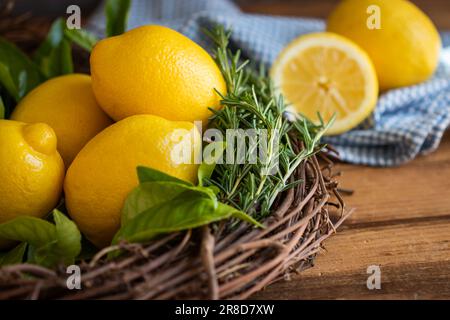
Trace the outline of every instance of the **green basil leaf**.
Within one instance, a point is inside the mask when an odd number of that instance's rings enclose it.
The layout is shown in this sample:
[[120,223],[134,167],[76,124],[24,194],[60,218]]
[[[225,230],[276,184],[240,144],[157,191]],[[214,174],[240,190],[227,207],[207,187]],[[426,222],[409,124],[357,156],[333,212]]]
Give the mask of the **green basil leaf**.
[[40,247],[56,240],[56,233],[55,226],[49,222],[38,218],[27,216],[21,216],[7,222],[0,224],[0,237],[6,239],[26,242],[36,247]]
[[148,182],[142,183],[130,193],[125,202],[122,212],[122,224],[125,224],[127,221],[132,219],[140,213],[158,204],[169,201],[186,191],[182,184],[156,181],[157,182]]
[[[204,185],[204,180],[210,178],[213,173],[217,163],[223,155],[225,148],[225,142],[221,141],[213,142],[206,146],[204,152],[207,156],[203,160],[202,164],[198,167],[198,182],[200,186]],[[209,152],[209,150],[214,150],[214,152]]]
[[22,97],[26,95],[27,91],[27,80],[28,76],[26,72],[24,71],[23,71],[19,73],[18,82],[18,93],[20,97]]
[[[14,45],[0,37],[0,82],[7,91],[17,102],[27,93],[39,84],[40,84],[42,80],[38,69],[24,53]],[[19,94],[19,87],[21,87],[21,91]]]
[[90,52],[94,46],[98,41],[97,37],[93,34],[88,32],[88,31],[80,29],[69,29],[65,28],[64,33],[67,39],[76,44],[87,51]]
[[121,240],[125,240],[129,242],[146,242],[161,234],[196,228],[214,222],[233,217],[238,218],[263,228],[261,224],[246,214],[232,207],[219,202],[210,198],[201,196],[200,193],[185,192],[168,201],[162,202],[138,214],[135,218],[130,220],[125,223],[113,239],[113,244]]
[[[256,226],[260,228],[264,228],[266,227],[249,215],[242,211],[237,210],[234,208],[230,206],[226,205],[222,203],[219,203],[219,210],[227,210],[232,213],[231,214],[232,217],[235,218],[245,221]],[[224,206],[229,207],[227,208],[220,208]]]
[[184,193],[191,193],[193,197],[197,196],[209,198],[215,201],[216,199],[215,193],[211,189],[186,185],[181,183],[169,181],[155,181],[153,182],[146,182],[142,183],[131,192],[127,198],[123,207],[121,220],[123,224],[132,219],[142,212],[162,203],[170,201],[175,198]]
[[35,62],[39,65],[42,73],[46,78],[50,78],[65,74],[73,73],[73,67],[71,47],[70,41],[65,38],[66,25],[63,19],[59,17],[52,25],[46,39],[37,50],[34,57]]
[[62,259],[58,255],[54,254],[57,248],[56,240],[50,242],[45,245],[38,247],[29,244],[27,259],[27,263],[36,264],[48,267],[56,266]]
[[163,181],[172,182],[176,182],[182,184],[189,185],[193,186],[190,182],[179,179],[175,177],[169,175],[165,173],[152,168],[140,166],[138,166],[137,169],[137,173],[140,183],[149,182],[154,182],[158,181],[159,182]]
[[23,260],[24,255],[27,247],[27,243],[23,242],[11,250],[5,253],[0,253],[0,266],[4,266],[9,265],[21,263]]
[[0,62],[0,80],[3,86],[11,96],[13,96],[16,101],[20,100],[19,99],[19,94],[18,89],[16,84],[12,78],[11,73],[8,67],[4,64]]
[[28,257],[29,262],[47,266],[53,266],[59,263],[71,264],[75,261],[75,257],[78,256],[81,250],[81,235],[76,225],[68,218],[57,210],[53,210],[53,214],[54,224],[44,220],[33,217],[25,216],[19,217],[7,222],[0,224],[0,237],[12,240],[25,242],[29,244]]
[[1,98],[0,107],[0,114],[1,114],[3,110],[3,117],[0,117],[0,119],[2,118],[7,120],[10,114],[13,110],[17,103],[15,98],[11,96],[4,86],[0,83],[0,100]]
[[5,117],[6,112],[6,108],[3,102],[3,100],[1,96],[0,97],[0,119],[4,119]]
[[144,242],[149,240],[162,233],[174,232],[193,228],[223,219],[224,218],[214,213],[218,202],[208,198],[192,196],[192,194],[184,194],[170,201],[161,203],[141,213],[133,219],[128,221],[119,231],[113,239],[113,244],[121,240],[125,240],[129,242]]
[[50,55],[49,60],[49,67],[50,72],[49,77],[53,77],[61,75],[69,74],[73,73],[74,69],[72,57],[72,51],[71,44],[67,39],[63,39],[59,46],[53,49]]
[[129,0],[107,0],[105,5],[106,23],[106,36],[109,37],[119,35],[123,33],[126,29],[129,12],[131,1]]
[[63,260],[64,264],[72,264],[75,258],[80,254],[81,250],[81,235],[75,223],[66,216],[57,210],[53,210],[53,216],[55,223],[57,243],[57,249],[54,253],[58,254]]

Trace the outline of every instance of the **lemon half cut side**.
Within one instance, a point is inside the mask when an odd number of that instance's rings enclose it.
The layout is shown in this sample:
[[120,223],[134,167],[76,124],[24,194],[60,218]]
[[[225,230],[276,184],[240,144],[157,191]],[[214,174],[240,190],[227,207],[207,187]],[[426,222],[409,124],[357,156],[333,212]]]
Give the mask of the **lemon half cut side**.
[[302,115],[317,124],[320,120],[318,112],[326,123],[335,115],[336,119],[326,134],[331,135],[343,133],[355,127],[368,117],[376,105],[378,94],[378,83],[375,69],[368,55],[354,43],[344,37],[328,32],[322,32],[301,36],[290,43],[278,56],[271,69],[271,76],[277,89],[282,93],[289,104],[289,109]]

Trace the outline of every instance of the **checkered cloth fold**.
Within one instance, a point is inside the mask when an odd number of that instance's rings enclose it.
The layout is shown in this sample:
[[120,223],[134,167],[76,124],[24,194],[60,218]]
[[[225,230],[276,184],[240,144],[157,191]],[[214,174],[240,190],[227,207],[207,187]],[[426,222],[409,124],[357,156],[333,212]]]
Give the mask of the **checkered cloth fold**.
[[[339,136],[327,137],[325,141],[333,145],[340,153],[342,160],[353,163],[377,166],[390,166],[402,164],[421,154],[427,154],[437,148],[444,132],[450,123],[450,32],[442,32],[443,47],[439,67],[432,79],[418,85],[391,90],[381,95],[373,115],[357,128]],[[295,18],[250,14],[242,13],[235,4],[227,0],[133,0],[129,21],[129,29],[145,24],[161,24],[176,29],[206,48],[210,48],[211,44],[200,29],[217,24],[221,24],[233,30],[232,45],[241,49],[245,57],[255,62],[270,65],[284,46],[299,35],[324,30],[325,26],[324,21],[316,19]],[[105,26],[103,12],[98,11],[91,19],[87,27],[102,35]]]

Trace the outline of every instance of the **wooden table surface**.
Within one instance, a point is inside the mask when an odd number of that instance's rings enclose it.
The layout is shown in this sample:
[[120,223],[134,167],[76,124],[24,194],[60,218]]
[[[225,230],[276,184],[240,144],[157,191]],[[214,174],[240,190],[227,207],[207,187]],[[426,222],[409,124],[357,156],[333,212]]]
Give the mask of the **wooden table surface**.
[[[444,137],[438,150],[431,154],[422,156],[407,164],[392,168],[376,168],[343,164],[338,166],[343,172],[340,186],[355,190],[354,196],[346,197],[347,205],[356,208],[355,212],[338,231],[334,236],[325,242],[326,251],[318,256],[315,267],[308,270],[290,280],[273,284],[252,298],[259,299],[450,299],[450,131]],[[311,0],[299,1],[242,0],[238,2],[245,11],[272,14],[325,17],[337,1],[331,0],[315,1]],[[431,16],[440,29],[450,29],[450,0],[416,0],[415,2]],[[381,289],[368,290],[366,283],[368,278],[367,268],[372,265],[379,266],[381,273]]]

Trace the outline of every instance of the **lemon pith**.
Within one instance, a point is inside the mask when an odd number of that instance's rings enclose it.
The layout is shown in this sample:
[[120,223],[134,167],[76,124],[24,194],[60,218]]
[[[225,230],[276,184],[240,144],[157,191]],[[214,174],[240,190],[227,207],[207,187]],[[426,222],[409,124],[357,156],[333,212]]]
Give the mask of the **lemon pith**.
[[356,45],[342,37],[331,33],[324,33],[311,34],[299,37],[288,45],[277,58],[271,70],[271,75],[276,86],[290,104],[291,108],[315,122],[319,120],[317,113],[319,112],[325,121],[329,121],[335,113],[336,119],[327,134],[338,134],[349,130],[365,119],[372,111],[376,104],[378,92],[377,80],[374,68],[368,56]]

